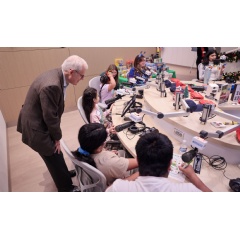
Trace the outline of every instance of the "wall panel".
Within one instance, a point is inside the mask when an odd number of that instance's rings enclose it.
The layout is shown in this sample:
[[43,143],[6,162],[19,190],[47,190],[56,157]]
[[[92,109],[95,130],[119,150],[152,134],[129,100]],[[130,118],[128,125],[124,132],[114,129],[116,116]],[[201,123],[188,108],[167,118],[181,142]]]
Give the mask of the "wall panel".
[[156,47],[150,47],[144,48],[136,47],[89,47],[67,48],[32,48],[21,48],[8,47],[6,48],[0,48],[0,107],[8,127],[16,124],[18,115],[30,85],[37,76],[43,72],[53,68],[60,67],[63,61],[70,55],[77,54],[86,60],[89,66],[89,69],[86,73],[86,78],[76,86],[69,85],[67,89],[67,96],[65,104],[65,112],[76,108],[76,101],[81,96],[83,91],[88,85],[88,81],[93,77],[105,71],[109,64],[114,63],[114,58],[123,58],[125,61],[129,59],[134,59],[136,55],[140,53],[140,51],[145,51],[147,56],[148,55],[155,53]]
[[29,50],[23,51],[0,52],[0,73],[1,77],[0,84],[0,89],[5,90],[25,86],[29,86],[36,77],[41,73],[49,69],[55,68],[60,66],[65,58],[69,55],[68,50],[60,48],[58,49]]

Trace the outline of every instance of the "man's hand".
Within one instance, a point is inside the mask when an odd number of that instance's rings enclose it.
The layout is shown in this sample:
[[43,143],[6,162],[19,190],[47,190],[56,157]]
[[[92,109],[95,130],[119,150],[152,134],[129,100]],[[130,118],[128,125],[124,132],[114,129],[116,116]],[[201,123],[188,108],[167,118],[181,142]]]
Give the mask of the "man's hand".
[[183,173],[187,178],[192,179],[190,178],[195,176],[195,173],[192,166],[190,165],[186,166],[188,167],[182,167],[185,165],[181,165],[180,167],[179,165],[179,170],[183,172]]
[[199,189],[204,192],[211,192],[211,188],[210,190],[199,178],[195,173],[192,166],[191,165],[187,165],[189,166],[185,168],[180,166],[179,169],[179,170],[183,172],[192,184],[193,184]]
[[60,141],[57,141],[56,139],[55,144],[55,149],[54,153],[58,152],[59,155],[61,151]]

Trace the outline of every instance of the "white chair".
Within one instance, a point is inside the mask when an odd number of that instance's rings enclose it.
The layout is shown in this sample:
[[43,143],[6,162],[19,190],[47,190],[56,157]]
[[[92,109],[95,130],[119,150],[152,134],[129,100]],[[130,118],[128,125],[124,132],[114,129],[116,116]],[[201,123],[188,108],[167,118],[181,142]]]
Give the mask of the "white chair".
[[[88,124],[89,122],[86,117],[84,110],[82,106],[82,97],[83,96],[79,97],[77,104],[78,109],[81,116],[85,123]],[[103,103],[98,103],[98,104],[102,109],[103,110],[107,108],[107,105]]]
[[105,191],[107,186],[106,182],[106,178],[102,173],[101,171],[87,163],[77,160],[73,155],[63,140],[61,139],[60,141],[61,145],[69,158],[70,158],[74,166],[75,166],[77,177],[79,184],[79,188],[81,192],[103,192]]
[[101,84],[100,80],[101,76],[97,76],[93,78],[89,81],[89,87],[95,88],[99,94],[100,88],[100,84]]
[[85,123],[88,124],[89,123],[86,117],[84,110],[82,106],[82,97],[83,96],[79,97],[77,104],[78,109],[81,116]]

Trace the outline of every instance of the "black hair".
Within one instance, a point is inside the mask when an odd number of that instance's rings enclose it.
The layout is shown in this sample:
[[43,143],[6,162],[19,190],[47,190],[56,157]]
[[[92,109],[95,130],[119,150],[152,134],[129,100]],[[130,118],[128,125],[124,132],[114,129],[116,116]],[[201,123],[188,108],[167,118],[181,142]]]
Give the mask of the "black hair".
[[209,50],[206,54],[204,58],[203,59],[202,65],[203,64],[205,66],[209,65],[209,57],[210,55],[215,53],[216,55],[216,59],[218,59],[218,54],[216,50]]
[[168,169],[170,165],[170,162],[173,156],[173,147],[172,143],[169,138],[165,135],[160,133],[153,132],[144,135],[140,137],[135,147],[139,168],[139,172],[140,176],[149,176],[162,177],[168,175]]
[[87,163],[96,168],[96,164],[94,160],[93,160],[91,156],[86,156],[80,153],[79,152],[77,149],[76,151],[72,151],[73,156],[78,160],[82,162],[83,162]]
[[[93,154],[96,149],[103,145],[106,140],[108,135],[106,129],[102,124],[98,123],[89,123],[91,124],[86,124],[81,127],[78,134],[78,140],[81,148],[86,151],[90,154]],[[95,167],[96,167],[96,165],[94,161],[91,157],[90,155],[86,156],[82,154],[77,150],[71,153],[79,160],[85,162],[86,162]]]
[[81,127],[79,131],[78,138],[79,143],[82,149],[85,150],[91,154],[95,152],[94,151],[106,141],[108,135],[106,129],[103,124],[97,123],[89,123],[91,124],[86,124]]
[[90,124],[90,115],[93,109],[94,109],[94,104],[95,106],[93,99],[95,99],[97,96],[97,91],[96,89],[91,87],[87,87],[84,91],[83,93],[82,102],[82,106],[85,113],[87,119]]

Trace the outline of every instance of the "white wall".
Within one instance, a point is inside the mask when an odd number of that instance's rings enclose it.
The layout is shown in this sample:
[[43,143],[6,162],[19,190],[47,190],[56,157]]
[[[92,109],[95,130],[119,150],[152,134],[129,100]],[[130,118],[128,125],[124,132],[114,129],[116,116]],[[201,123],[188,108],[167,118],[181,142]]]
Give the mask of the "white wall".
[[[162,60],[164,63],[177,65],[189,67],[196,67],[196,63],[197,53],[196,51],[191,51],[192,47],[164,47],[162,50],[161,54]],[[238,63],[227,63],[226,67],[225,72],[229,72],[240,71],[240,61],[236,62]],[[234,49],[238,48],[236,47],[221,47],[221,52],[225,52]]]
[[164,47],[162,50],[161,54],[162,60],[165,63],[183,66],[192,67],[196,67],[196,63],[197,53],[196,51],[191,51],[191,47]]
[[6,128],[6,124],[1,111],[0,109],[0,192],[7,192],[9,191],[8,172],[8,164],[7,147],[7,139]]

